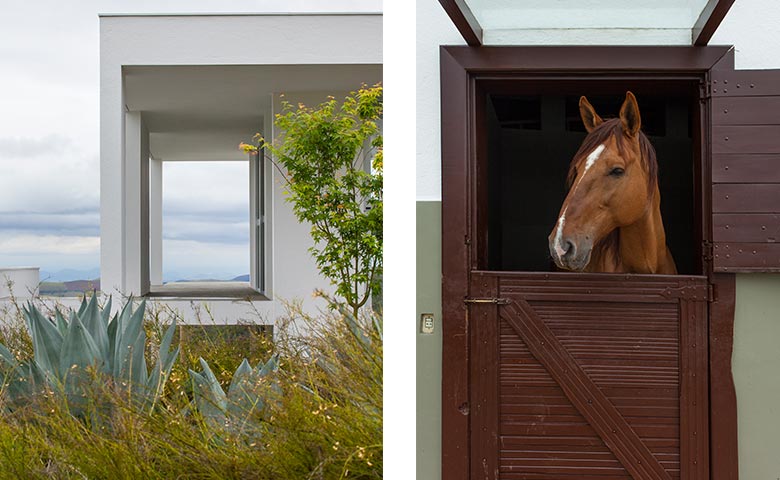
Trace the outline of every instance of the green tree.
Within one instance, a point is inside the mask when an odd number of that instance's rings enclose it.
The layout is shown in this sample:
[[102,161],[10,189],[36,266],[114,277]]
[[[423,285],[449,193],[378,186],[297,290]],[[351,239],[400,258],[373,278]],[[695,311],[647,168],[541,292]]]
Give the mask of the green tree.
[[241,144],[247,153],[264,149],[285,177],[289,201],[298,220],[311,224],[311,235],[315,243],[310,249],[320,271],[337,286],[336,294],[344,298],[355,316],[379,287],[382,271],[383,165],[381,123],[382,113],[382,87],[378,84],[350,93],[341,103],[332,97],[316,107],[294,106],[284,100],[282,112],[275,117],[275,125],[283,132],[271,143],[259,135],[255,135],[256,145]]

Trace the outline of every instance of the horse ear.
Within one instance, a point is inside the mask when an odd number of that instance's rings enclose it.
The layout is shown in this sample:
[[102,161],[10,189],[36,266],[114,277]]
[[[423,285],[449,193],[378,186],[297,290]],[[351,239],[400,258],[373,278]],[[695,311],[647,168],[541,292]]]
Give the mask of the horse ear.
[[596,112],[592,105],[588,101],[586,97],[582,96],[579,101],[579,108],[582,120],[588,134],[604,122],[602,119]]
[[639,132],[641,125],[641,119],[638,104],[634,95],[629,90],[620,111],[620,118],[624,132],[631,136],[635,136]]

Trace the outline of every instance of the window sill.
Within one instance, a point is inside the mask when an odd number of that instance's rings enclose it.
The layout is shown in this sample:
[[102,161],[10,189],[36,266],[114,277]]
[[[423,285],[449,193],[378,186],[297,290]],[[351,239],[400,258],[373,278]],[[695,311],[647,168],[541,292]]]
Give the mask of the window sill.
[[161,285],[152,285],[149,292],[146,297],[156,298],[183,299],[191,299],[195,298],[204,300],[213,299],[218,300],[222,299],[239,300],[266,301],[271,299],[253,288],[247,282],[172,282]]

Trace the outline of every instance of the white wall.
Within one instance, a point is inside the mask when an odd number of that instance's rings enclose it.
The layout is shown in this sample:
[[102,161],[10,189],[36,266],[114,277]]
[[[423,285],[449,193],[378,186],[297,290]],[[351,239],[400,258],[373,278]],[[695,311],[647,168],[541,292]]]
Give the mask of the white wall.
[[37,296],[39,281],[39,267],[11,267],[9,268],[0,268],[0,299],[8,299],[12,295],[16,298],[25,299]]
[[[335,15],[257,15],[101,17],[101,285],[105,293],[129,292],[137,281],[128,275],[127,265],[138,261],[136,244],[128,240],[134,235],[127,220],[128,204],[119,193],[124,191],[123,180],[124,148],[123,144],[124,112],[122,67],[132,65],[272,65],[295,64],[382,64],[382,15]],[[308,237],[308,229],[292,220],[290,207],[274,191],[273,210],[273,259],[273,302],[255,302],[254,307],[270,322],[283,310],[282,300],[302,299],[311,309],[316,306],[311,296],[312,289],[327,287],[327,281],[319,276],[301,236]],[[211,309],[219,318],[227,318],[249,307],[233,301],[210,301]],[[316,91],[317,79],[312,77],[312,90]],[[190,305],[188,300],[171,305]]]
[[416,117],[417,138],[416,143],[416,163],[417,200],[441,200],[440,167],[441,147],[439,49],[439,45],[465,45],[465,42],[437,0],[417,0],[416,5],[417,39],[416,54]]

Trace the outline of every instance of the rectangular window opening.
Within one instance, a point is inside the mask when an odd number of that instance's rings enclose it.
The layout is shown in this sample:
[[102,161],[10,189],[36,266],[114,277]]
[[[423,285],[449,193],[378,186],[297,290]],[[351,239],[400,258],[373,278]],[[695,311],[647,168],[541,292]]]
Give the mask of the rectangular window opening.
[[503,271],[557,271],[549,253],[548,238],[556,223],[561,205],[567,194],[566,181],[570,163],[586,135],[579,113],[579,98],[584,94],[603,118],[618,116],[626,91],[630,90],[638,97],[643,129],[657,152],[661,206],[667,241],[680,274],[702,274],[701,233],[697,227],[700,173],[697,131],[699,118],[698,83],[688,80],[658,81],[563,80],[559,82],[547,79],[542,81],[525,80],[505,81],[497,86],[489,81],[482,84],[483,118],[477,117],[478,142],[486,142],[477,148],[487,179],[487,192],[476,194],[486,202],[480,209],[485,216],[487,253],[480,268]]
[[[256,157],[249,157],[247,161],[163,161],[161,167],[161,204],[155,206],[153,200],[150,209],[159,208],[161,215],[157,233],[153,224],[150,229],[150,275],[152,279],[150,290],[151,296],[212,297],[263,297],[265,290],[265,208],[262,170]],[[155,234],[159,240],[155,246]],[[161,251],[155,255],[155,247]],[[153,177],[150,184],[156,184]]]

